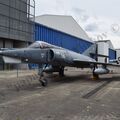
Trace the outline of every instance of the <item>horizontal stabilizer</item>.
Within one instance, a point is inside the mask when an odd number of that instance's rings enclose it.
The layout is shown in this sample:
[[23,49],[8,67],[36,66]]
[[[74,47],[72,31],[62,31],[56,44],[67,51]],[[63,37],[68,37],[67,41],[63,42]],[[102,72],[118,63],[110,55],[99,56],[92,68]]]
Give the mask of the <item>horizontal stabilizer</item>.
[[10,57],[3,56],[3,60],[5,63],[16,64],[21,63],[21,60],[19,59],[14,58]]

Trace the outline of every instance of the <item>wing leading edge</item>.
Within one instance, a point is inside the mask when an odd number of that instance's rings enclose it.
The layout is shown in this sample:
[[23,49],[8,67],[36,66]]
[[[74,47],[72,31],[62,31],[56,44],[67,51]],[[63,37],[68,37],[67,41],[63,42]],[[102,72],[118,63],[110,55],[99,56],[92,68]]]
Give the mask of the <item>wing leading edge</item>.
[[77,68],[78,67],[84,66],[82,67],[86,66],[91,67],[89,66],[98,65],[102,65],[107,67],[107,66],[120,67],[120,64],[109,63],[105,63],[94,61],[82,61],[78,59],[74,59],[73,61],[75,65],[76,63]]

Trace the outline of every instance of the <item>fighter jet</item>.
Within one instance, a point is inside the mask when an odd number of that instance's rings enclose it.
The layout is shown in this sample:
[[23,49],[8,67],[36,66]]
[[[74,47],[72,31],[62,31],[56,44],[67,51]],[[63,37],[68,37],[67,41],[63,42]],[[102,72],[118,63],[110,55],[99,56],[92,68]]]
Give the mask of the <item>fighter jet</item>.
[[[39,71],[40,79],[39,79],[42,85],[45,86],[47,85],[47,81],[46,79],[42,79],[43,73],[44,72],[59,72],[60,77],[61,76],[64,76],[64,68],[67,66],[81,68],[90,68],[92,69],[93,77],[97,79],[98,79],[100,74],[107,74],[111,71],[106,67],[111,66],[115,66],[120,67],[120,65],[116,64],[108,63],[106,61],[102,63],[97,61],[95,57],[96,55],[96,49],[95,45],[93,45],[89,48],[82,54],[60,47],[50,44],[46,42],[40,41],[36,41],[26,48],[16,49],[9,50],[9,49],[2,50],[0,51],[0,55],[3,56],[3,59],[5,63],[23,63],[21,62],[27,63],[31,63],[38,64],[39,68]],[[91,58],[90,53],[91,50],[89,49],[93,48],[94,47],[93,51],[94,58]]]

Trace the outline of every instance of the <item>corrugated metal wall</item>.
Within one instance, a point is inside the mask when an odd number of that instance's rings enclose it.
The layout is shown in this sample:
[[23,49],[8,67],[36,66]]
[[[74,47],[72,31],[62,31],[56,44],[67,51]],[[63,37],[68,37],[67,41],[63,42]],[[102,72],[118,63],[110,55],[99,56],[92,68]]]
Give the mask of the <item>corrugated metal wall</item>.
[[116,51],[112,49],[109,49],[109,59],[112,60],[116,59]]
[[66,48],[73,51],[82,53],[93,44],[93,43],[81,39],[67,34],[56,30],[50,28],[37,23],[35,23],[35,40],[41,40],[55,45],[60,46],[64,48]]

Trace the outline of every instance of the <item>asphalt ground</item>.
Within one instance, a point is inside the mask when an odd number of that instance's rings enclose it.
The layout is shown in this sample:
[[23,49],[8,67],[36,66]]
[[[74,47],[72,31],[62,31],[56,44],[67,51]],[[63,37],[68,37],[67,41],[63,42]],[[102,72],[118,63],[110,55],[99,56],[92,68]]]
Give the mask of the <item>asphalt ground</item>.
[[47,87],[42,87],[38,80],[39,78],[36,71],[19,71],[18,78],[17,77],[17,71],[6,71],[0,72],[0,120],[120,120],[120,74],[117,73],[113,74],[104,75],[100,77],[100,80],[92,80],[92,74],[89,70],[73,69],[69,68],[68,71],[65,71],[65,77],[60,78],[57,73],[49,75],[44,75],[49,82]]

